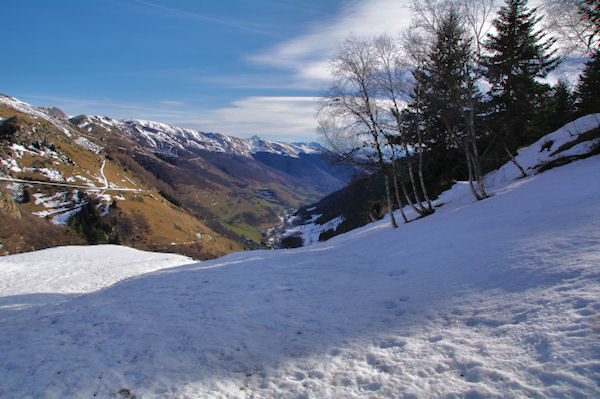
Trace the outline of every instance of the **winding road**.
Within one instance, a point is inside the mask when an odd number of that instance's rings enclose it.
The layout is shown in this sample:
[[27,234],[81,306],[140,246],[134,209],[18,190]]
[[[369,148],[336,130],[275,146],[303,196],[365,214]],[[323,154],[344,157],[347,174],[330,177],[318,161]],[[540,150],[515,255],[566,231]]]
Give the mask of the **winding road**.
[[67,187],[87,190],[90,191],[113,191],[136,192],[142,192],[143,190],[136,188],[109,188],[109,183],[104,173],[104,168],[106,164],[106,159],[104,159],[102,165],[100,169],[100,173],[104,181],[104,187],[100,187],[77,185],[65,183],[59,183],[44,181],[29,180],[19,179],[12,178],[0,177],[0,181],[5,181],[21,183],[34,184],[47,185],[54,186]]

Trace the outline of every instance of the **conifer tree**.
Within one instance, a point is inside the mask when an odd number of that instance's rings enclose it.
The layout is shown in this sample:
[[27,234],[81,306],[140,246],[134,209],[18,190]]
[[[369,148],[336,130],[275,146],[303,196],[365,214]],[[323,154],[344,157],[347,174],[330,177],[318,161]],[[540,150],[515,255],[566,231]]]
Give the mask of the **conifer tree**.
[[561,80],[555,85],[549,93],[550,94],[545,112],[542,113],[540,121],[538,123],[543,132],[547,134],[556,130],[563,126],[575,118],[575,97],[566,81]]
[[580,81],[576,89],[577,103],[577,109],[580,115],[584,115],[592,113],[600,112],[600,39],[600,2],[597,0],[582,0],[580,7],[580,12],[590,27],[592,32],[589,36],[588,40],[589,46],[592,50],[592,57],[587,63],[580,77]]
[[541,20],[536,15],[536,9],[527,9],[527,0],[506,0],[505,5],[499,10],[497,18],[492,22],[496,34],[490,34],[484,45],[489,54],[483,61],[486,71],[486,77],[492,86],[490,91],[492,111],[491,113],[492,125],[498,135],[499,141],[513,162],[524,172],[516,162],[514,152],[521,146],[537,138],[535,130],[531,125],[545,92],[551,88],[537,80],[543,78],[556,67],[558,60],[551,49],[554,40],[545,38],[544,34],[536,30],[536,24]]
[[[436,31],[435,41],[422,67],[414,73],[415,79],[422,88],[422,100],[420,105],[431,141],[446,142],[450,145],[461,150],[465,156],[469,176],[469,184],[474,197],[479,200],[487,197],[484,186],[478,143],[481,132],[478,128],[478,115],[480,111],[481,97],[475,84],[476,75],[472,41],[461,24],[460,17],[456,9],[451,9],[443,19]],[[473,185],[477,182],[477,188]]]
[[593,55],[592,59],[587,62],[584,70],[580,78],[580,81],[576,89],[577,103],[577,110],[580,115],[587,115],[587,114],[600,112],[600,50],[596,50]]

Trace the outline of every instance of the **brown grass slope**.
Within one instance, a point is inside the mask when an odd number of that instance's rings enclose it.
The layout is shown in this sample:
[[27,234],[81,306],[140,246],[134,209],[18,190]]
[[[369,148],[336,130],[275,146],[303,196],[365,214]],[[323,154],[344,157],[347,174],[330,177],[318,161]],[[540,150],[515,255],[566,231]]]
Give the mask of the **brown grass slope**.
[[[205,222],[189,211],[165,199],[170,189],[168,184],[160,184],[159,180],[126,156],[115,159],[110,154],[127,154],[133,151],[142,151],[131,140],[118,136],[110,140],[89,130],[82,131],[70,123],[67,134],[54,121],[18,111],[7,105],[0,105],[0,118],[5,119],[0,125],[0,177],[7,179],[22,179],[22,182],[0,181],[3,197],[12,199],[13,211],[0,211],[2,222],[0,229],[2,253],[15,253],[44,248],[50,246],[82,243],[71,228],[57,226],[49,222],[77,211],[87,200],[95,198],[100,201],[99,214],[105,213],[111,203],[117,201],[121,217],[134,219],[142,216],[149,227],[133,239],[126,237],[119,237],[121,242],[140,248],[182,253],[201,259],[213,258],[243,248],[240,244],[214,231]],[[110,190],[103,190],[106,177]]]

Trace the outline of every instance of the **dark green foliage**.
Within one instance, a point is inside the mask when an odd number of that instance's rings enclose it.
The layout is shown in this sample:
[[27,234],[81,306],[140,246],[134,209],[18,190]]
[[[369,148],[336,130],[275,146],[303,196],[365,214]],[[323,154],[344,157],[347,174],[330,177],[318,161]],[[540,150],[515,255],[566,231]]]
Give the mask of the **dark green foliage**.
[[[421,88],[420,110],[427,126],[428,139],[432,139],[448,148],[454,144],[449,139],[452,133],[462,131],[464,125],[462,107],[467,95],[465,81],[469,72],[469,65],[471,57],[471,43],[460,25],[458,15],[451,11],[443,22],[436,34],[434,47],[430,51],[423,67],[415,71],[414,76]],[[417,108],[416,104],[412,104],[413,108]]]
[[552,39],[546,39],[545,35],[534,29],[539,20],[534,9],[527,9],[527,0],[506,0],[506,4],[502,7],[493,23],[497,33],[489,36],[485,46],[490,54],[484,61],[487,78],[492,85],[490,106],[492,107],[491,122],[494,129],[512,152],[526,143],[538,138],[539,132],[533,128],[531,123],[542,104],[544,96],[550,88],[536,79],[545,77],[559,63],[550,47],[556,42]]
[[26,187],[23,191],[21,201],[21,203],[26,204],[24,203],[29,203],[31,200],[31,195],[28,189]]
[[180,201],[179,201],[171,195],[164,191],[160,190],[159,193],[162,196],[166,199],[173,204],[178,207],[182,207],[182,205]]
[[12,140],[13,138],[19,130],[18,122],[16,117],[10,117],[5,120],[0,126],[0,139]]
[[[598,40],[600,36],[600,2],[597,0],[582,0],[579,4],[580,9],[580,13],[585,19],[588,23],[592,33],[587,38],[587,43],[588,47],[593,49],[594,44],[598,45]],[[600,50],[597,47],[596,50]]]
[[285,237],[281,240],[280,244],[281,248],[295,248],[302,247],[303,243],[303,241],[301,237],[296,235],[291,235],[286,237]]
[[95,199],[89,199],[80,209],[80,210],[68,219],[67,224],[75,230],[81,237],[85,239],[87,244],[93,245],[97,244],[106,243],[105,234],[105,227],[101,220],[101,215],[98,209],[99,201]]
[[78,213],[74,214],[68,219],[67,224],[75,230],[89,245],[104,244],[123,244],[133,246],[142,239],[142,235],[150,231],[149,224],[143,215],[139,213],[126,214],[120,209],[114,200],[104,216],[102,208],[97,199],[85,198],[86,201]]
[[567,83],[563,81],[559,81],[552,89],[548,91],[546,95],[542,100],[539,112],[534,116],[532,130],[537,132],[534,137],[545,135],[558,129],[576,118],[575,97],[571,91]]
[[600,112],[600,50],[596,50],[593,55],[591,60],[586,63],[586,66],[580,78],[580,81],[576,89],[577,105],[577,110],[579,115],[587,115],[587,114]]

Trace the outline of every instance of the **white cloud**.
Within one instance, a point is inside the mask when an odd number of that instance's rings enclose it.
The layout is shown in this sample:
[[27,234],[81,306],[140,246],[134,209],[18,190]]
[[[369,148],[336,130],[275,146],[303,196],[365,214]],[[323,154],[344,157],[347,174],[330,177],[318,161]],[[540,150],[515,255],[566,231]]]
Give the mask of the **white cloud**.
[[365,0],[346,6],[338,17],[329,21],[324,21],[311,27],[309,33],[282,43],[276,46],[267,52],[249,57],[250,61],[264,65],[290,70],[295,74],[296,78],[313,85],[318,81],[326,80],[329,76],[329,59],[347,37],[353,34],[363,36],[372,36],[384,34],[396,35],[404,28],[409,25],[411,19],[408,0]]
[[202,112],[200,118],[180,122],[185,126],[195,128],[199,130],[216,132],[241,137],[247,137],[257,134],[266,139],[285,141],[313,141],[317,139],[316,130],[317,124],[315,115],[319,99],[312,97],[248,97],[234,102],[228,107]]

